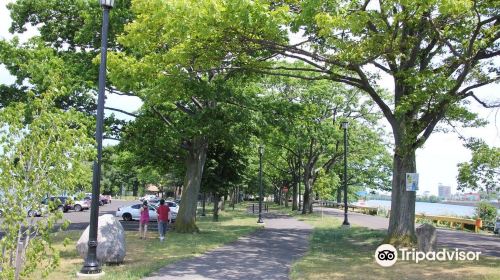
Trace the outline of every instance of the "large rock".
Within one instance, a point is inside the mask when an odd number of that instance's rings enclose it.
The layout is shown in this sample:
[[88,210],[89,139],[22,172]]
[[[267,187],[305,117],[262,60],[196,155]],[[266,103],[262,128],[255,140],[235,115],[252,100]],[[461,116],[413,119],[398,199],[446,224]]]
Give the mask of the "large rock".
[[[125,232],[120,222],[115,219],[113,215],[107,214],[99,217],[98,222],[98,232],[97,239],[98,243],[97,248],[97,259],[102,263],[119,263],[123,262],[126,253]],[[89,225],[83,233],[77,243],[77,250],[82,258],[86,258],[88,249]]]
[[433,226],[429,224],[423,224],[416,229],[417,240],[418,244],[418,250],[424,252],[436,251],[436,240],[437,242],[436,233],[436,228]]

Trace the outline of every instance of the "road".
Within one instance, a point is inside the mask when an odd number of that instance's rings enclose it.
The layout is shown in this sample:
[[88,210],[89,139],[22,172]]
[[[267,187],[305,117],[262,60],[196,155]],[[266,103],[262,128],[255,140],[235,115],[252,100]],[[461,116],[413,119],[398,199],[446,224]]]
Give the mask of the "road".
[[[478,234],[469,232],[443,229],[437,229],[437,243],[438,247],[456,248],[469,251],[480,251],[484,255],[500,257],[500,236]],[[367,215],[349,212],[348,217],[350,224],[366,227],[372,229],[387,230],[389,223],[389,219],[384,217]],[[323,213],[343,219],[344,215],[343,210],[321,207],[317,207],[317,212],[323,211]]]

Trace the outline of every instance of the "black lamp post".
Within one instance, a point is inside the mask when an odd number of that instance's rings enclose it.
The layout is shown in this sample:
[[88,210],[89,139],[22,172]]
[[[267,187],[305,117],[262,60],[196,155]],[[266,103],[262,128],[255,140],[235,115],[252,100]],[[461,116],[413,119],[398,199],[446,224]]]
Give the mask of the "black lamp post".
[[258,148],[259,154],[259,185],[260,189],[259,196],[259,211],[258,222],[256,223],[263,223],[262,214],[262,210],[263,192],[262,173],[262,159],[264,148],[262,145],[259,145],[259,150]]
[[102,148],[103,130],[104,107],[105,97],[106,73],[107,44],[107,40],[109,21],[109,14],[114,5],[114,0],[100,0],[100,3],[103,9],[103,15],[101,47],[101,57],[99,73],[99,82],[97,111],[96,130],[95,138],[97,143],[97,159],[94,163],[93,168],[93,174],[92,195],[90,219],[88,249],[88,253],[84,264],[80,274],[87,275],[94,275],[102,272],[100,264],[97,258],[97,232],[98,226],[99,204],[100,185],[101,173]]
[[342,122],[342,127],[344,130],[344,170],[343,174],[344,194],[344,217],[343,226],[350,226],[349,222],[348,221],[348,215],[347,194],[347,150],[348,146],[347,141],[347,133],[348,123],[349,122],[346,121]]

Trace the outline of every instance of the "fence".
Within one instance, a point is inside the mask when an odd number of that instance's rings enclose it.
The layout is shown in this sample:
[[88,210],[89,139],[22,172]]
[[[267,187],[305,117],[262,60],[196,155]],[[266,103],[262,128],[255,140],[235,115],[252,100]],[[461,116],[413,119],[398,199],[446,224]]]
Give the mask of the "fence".
[[[448,222],[451,228],[453,228],[455,224],[460,224],[463,231],[466,225],[474,225],[475,232],[479,232],[479,230],[482,226],[482,220],[480,219],[475,220],[456,217],[440,216],[432,216],[421,214],[416,214],[415,218],[425,219],[430,220],[437,223],[438,226],[440,222]],[[374,215],[378,215],[379,208],[375,207],[360,206],[356,205],[348,204],[348,209],[354,212],[358,212],[366,214]],[[344,204],[330,201],[320,201],[319,204],[326,207],[330,207],[342,209],[344,208]],[[389,209],[387,217],[391,214]]]

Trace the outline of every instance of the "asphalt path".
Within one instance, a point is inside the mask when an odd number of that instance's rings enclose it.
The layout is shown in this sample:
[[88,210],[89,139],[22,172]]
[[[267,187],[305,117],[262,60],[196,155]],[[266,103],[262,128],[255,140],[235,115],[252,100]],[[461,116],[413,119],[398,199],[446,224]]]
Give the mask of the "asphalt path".
[[[462,231],[441,229],[437,228],[437,246],[443,248],[457,248],[461,250],[472,251],[479,251],[483,255],[498,257],[500,257],[500,236],[480,234]],[[348,212],[348,219],[351,224],[379,230],[387,230],[389,223],[389,219],[384,217],[367,215],[358,213]],[[343,210],[321,207],[315,208],[317,212],[323,211],[324,214],[334,216],[343,219],[344,215]]]
[[237,280],[241,279],[260,280],[287,280],[292,262],[302,257],[308,251],[309,238],[312,231],[311,226],[294,218],[284,215],[269,213],[264,215],[265,227],[226,245],[210,251],[198,257],[182,260],[164,267],[143,280]]

